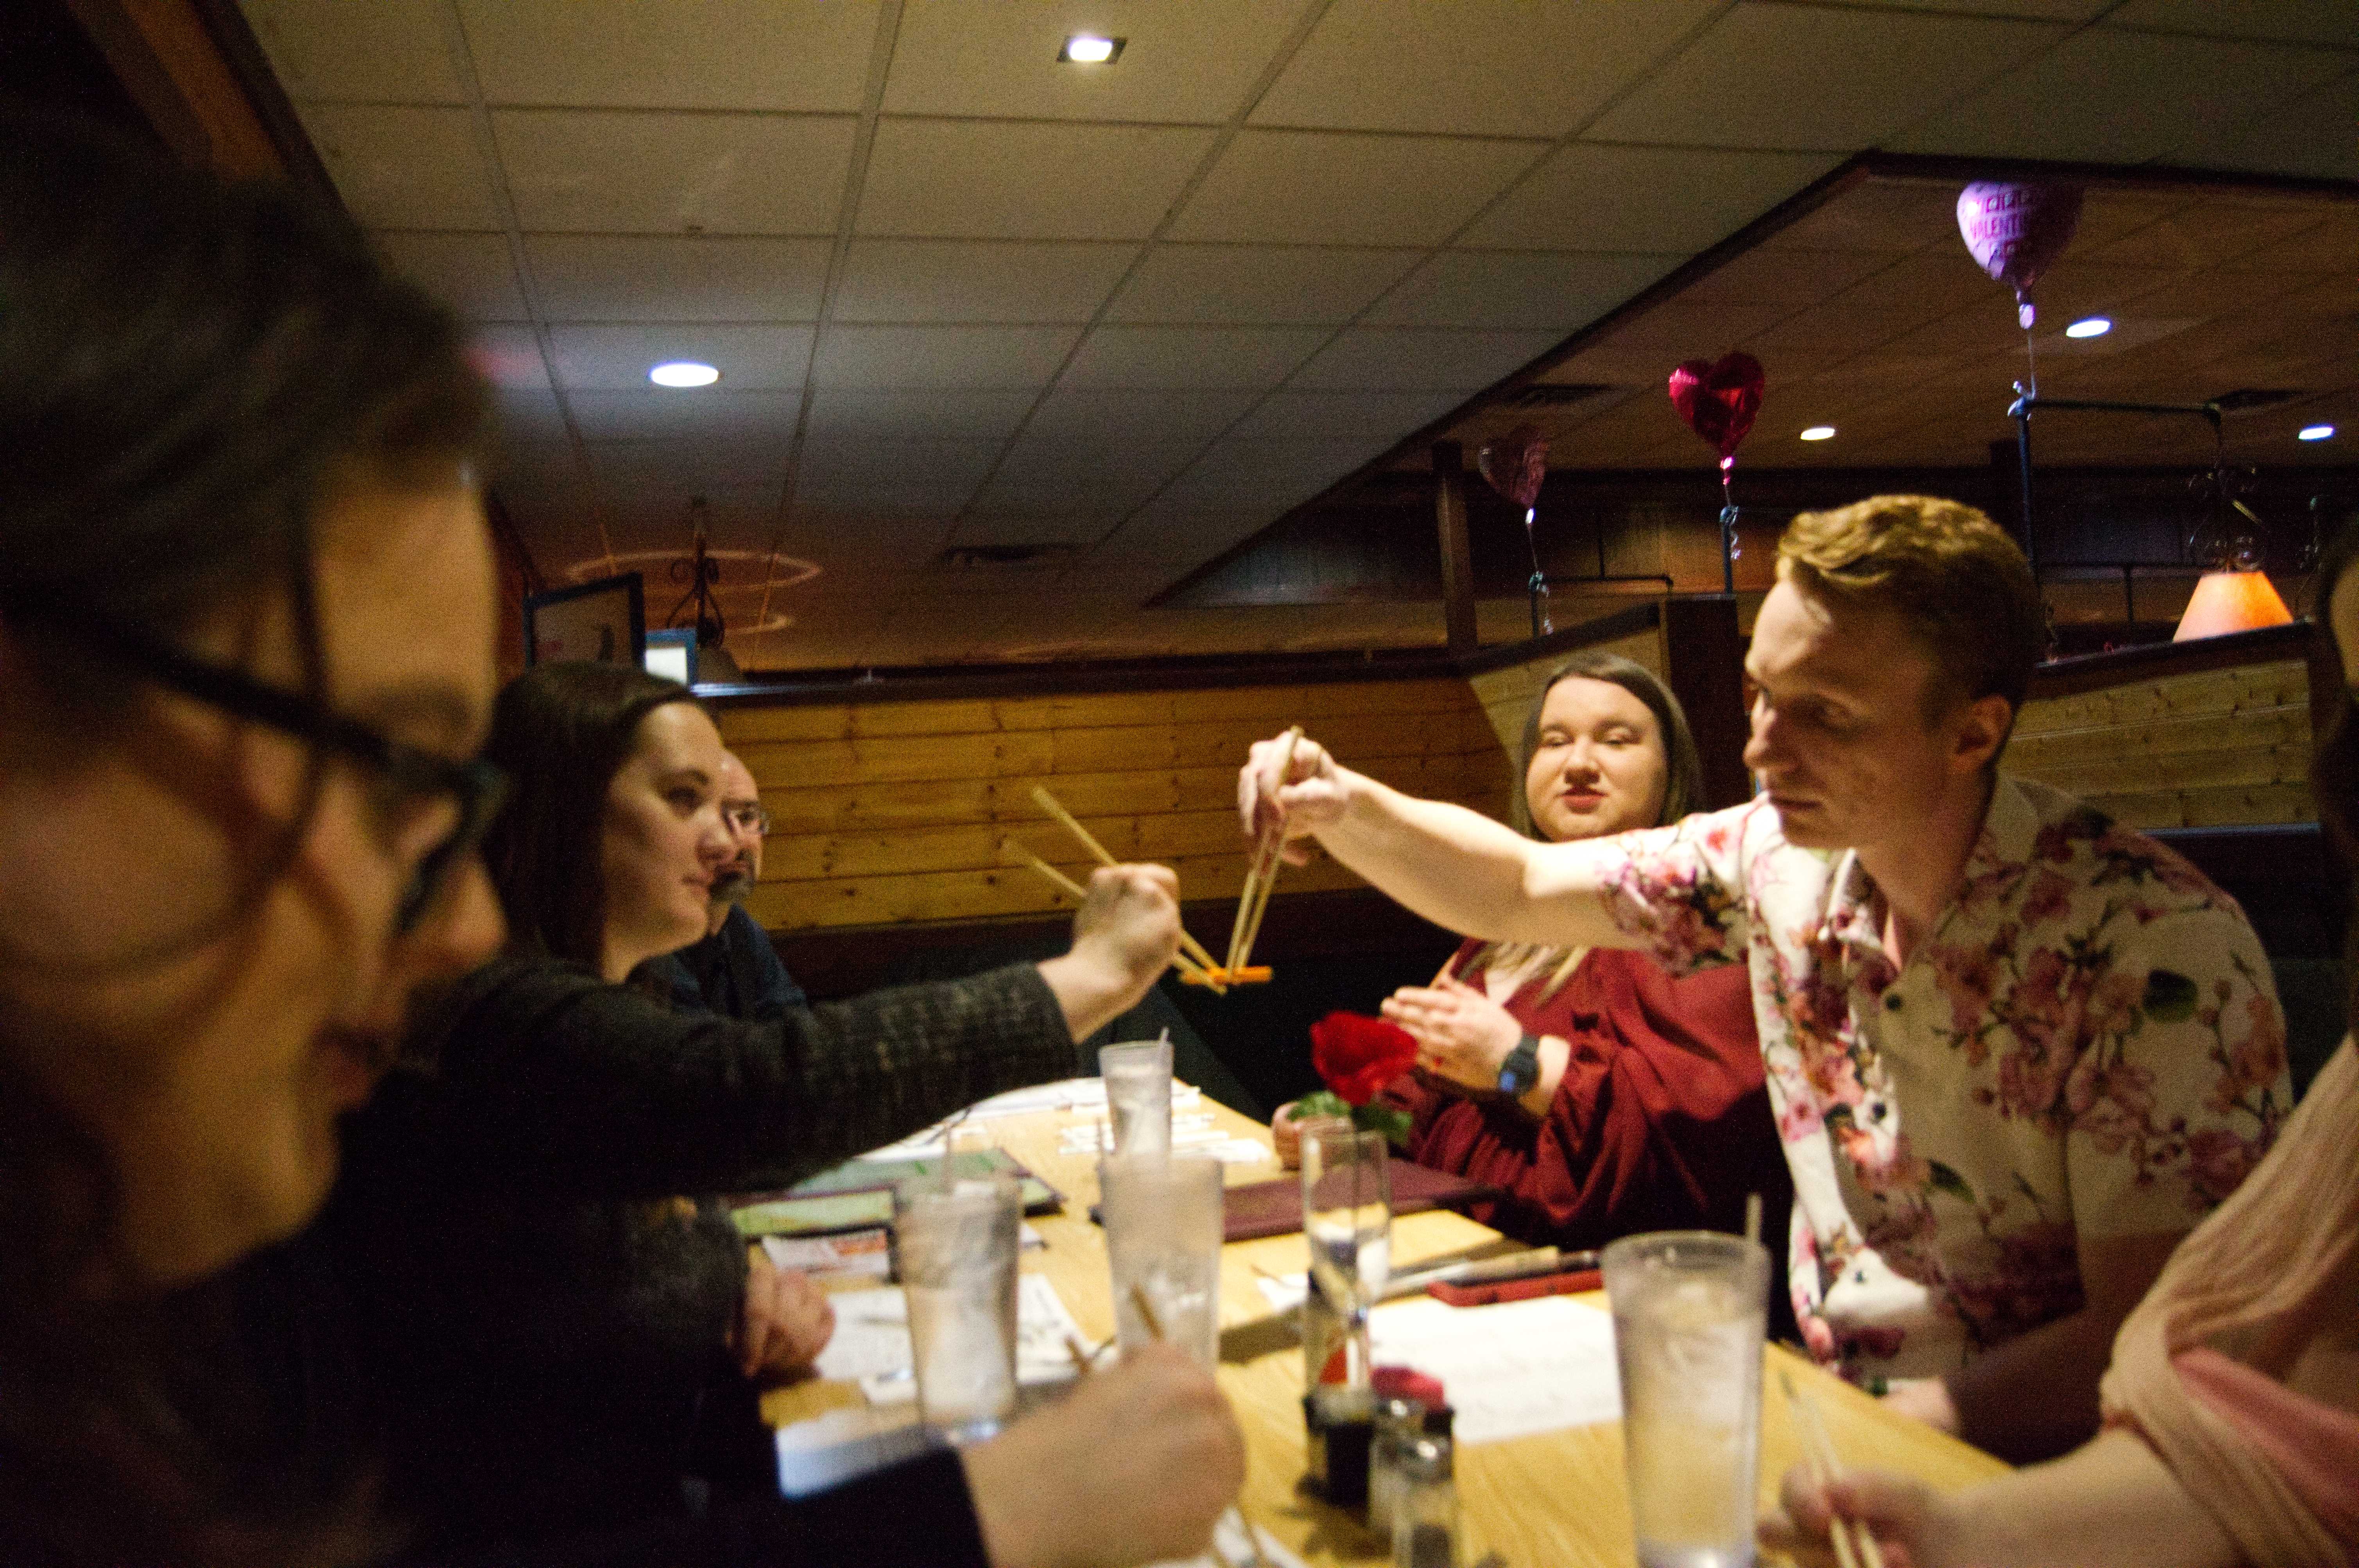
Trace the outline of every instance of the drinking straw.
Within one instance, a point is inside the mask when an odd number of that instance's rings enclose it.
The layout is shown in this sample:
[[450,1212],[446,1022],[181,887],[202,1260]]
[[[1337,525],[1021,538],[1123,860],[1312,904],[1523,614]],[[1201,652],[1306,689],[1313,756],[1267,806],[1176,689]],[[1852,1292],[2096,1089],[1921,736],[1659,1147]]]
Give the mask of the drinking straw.
[[1759,1241],[1763,1212],[1763,1202],[1761,1195],[1757,1192],[1748,1194],[1745,1205],[1744,1231],[1745,1238],[1748,1243],[1757,1245]]

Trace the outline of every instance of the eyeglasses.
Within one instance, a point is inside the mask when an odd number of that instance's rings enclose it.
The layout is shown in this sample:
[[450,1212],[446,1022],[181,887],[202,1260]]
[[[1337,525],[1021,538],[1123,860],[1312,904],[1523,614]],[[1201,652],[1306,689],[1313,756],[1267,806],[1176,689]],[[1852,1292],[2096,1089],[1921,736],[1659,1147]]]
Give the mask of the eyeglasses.
[[421,857],[397,906],[396,930],[406,935],[420,925],[451,874],[479,842],[508,795],[511,780],[498,766],[479,759],[457,762],[391,740],[375,730],[297,694],[260,683],[234,670],[196,659],[121,627],[83,621],[75,625],[75,637],[165,688],[351,760],[378,777],[387,796],[401,803],[450,796],[458,807],[452,828]]
[[724,816],[732,827],[741,832],[756,833],[766,836],[773,821],[766,807],[756,805],[724,807]]

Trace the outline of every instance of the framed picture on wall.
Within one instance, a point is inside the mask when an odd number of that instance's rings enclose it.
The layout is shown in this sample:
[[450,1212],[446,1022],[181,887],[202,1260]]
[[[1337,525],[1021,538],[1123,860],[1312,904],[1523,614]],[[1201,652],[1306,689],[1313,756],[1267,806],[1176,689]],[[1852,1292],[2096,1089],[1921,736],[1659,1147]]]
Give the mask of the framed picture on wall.
[[526,597],[523,605],[527,665],[576,661],[622,664],[643,668],[646,641],[642,576],[636,571]]

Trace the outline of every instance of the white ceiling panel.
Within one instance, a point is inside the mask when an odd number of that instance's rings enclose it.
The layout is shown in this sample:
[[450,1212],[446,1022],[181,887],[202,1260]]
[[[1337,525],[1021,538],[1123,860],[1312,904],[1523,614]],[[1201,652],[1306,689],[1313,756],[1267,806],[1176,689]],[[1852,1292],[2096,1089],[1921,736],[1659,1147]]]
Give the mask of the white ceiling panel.
[[500,225],[484,164],[477,148],[468,112],[464,109],[317,103],[302,107],[301,118],[348,208],[361,223],[372,229],[496,230]]
[[1300,370],[1290,384],[1298,389],[1368,390],[1474,390],[1512,373],[1560,341],[1560,334],[1550,332],[1493,332],[1399,328],[1361,328],[1349,330]]
[[372,238],[397,271],[419,284],[471,320],[513,322],[529,319],[504,234],[406,232],[381,232]]
[[551,390],[548,371],[537,337],[527,325],[491,324],[473,330],[472,357],[477,367],[497,390],[547,394]]
[[1102,326],[1092,331],[1060,382],[1060,387],[1143,390],[1187,390],[1256,389],[1275,386],[1330,337],[1324,329],[1277,329]]
[[297,102],[342,100],[381,103],[462,104],[466,99],[449,57],[441,23],[442,0],[378,0],[358,6],[346,0],[243,0],[241,7],[283,89]]
[[[1045,481],[1030,488],[1020,482],[1006,490],[996,481],[978,497],[976,508],[962,519],[951,535],[951,544],[972,546],[1091,545],[1105,535],[1129,508],[1109,512],[1067,510],[1073,503],[1095,498],[1078,494],[1072,488]],[[1006,503],[1008,510],[995,510],[1003,495],[1019,497]],[[1012,595],[1004,608],[1011,612],[1021,600]]]
[[657,233],[832,233],[850,162],[855,123],[850,117],[663,114],[567,110],[502,110],[493,119],[519,222],[527,230]]
[[[560,377],[568,389],[643,392],[651,388],[647,374],[654,364],[675,360],[701,361],[721,371],[720,387],[732,391],[794,390],[802,387],[814,330],[806,326],[621,323],[617,324],[560,324],[551,329]],[[716,389],[671,389],[672,396],[691,400]]]
[[814,369],[814,384],[826,388],[1015,390],[1046,385],[1070,351],[1080,331],[1070,327],[878,326],[831,326],[821,341]]
[[1367,443],[1252,443],[1224,440],[1212,449],[1158,497],[1156,505],[1167,512],[1214,510],[1261,504],[1266,521],[1317,492],[1375,454]]
[[868,442],[889,443],[915,440],[998,442],[1011,435],[1037,399],[1036,391],[977,391],[972,390],[884,391],[822,388],[814,392],[807,432],[812,440],[832,443]]
[[1262,506],[1212,505],[1174,497],[1168,492],[1130,518],[1117,532],[1099,543],[1084,558],[1082,568],[1093,579],[1125,582],[1130,588],[1154,591],[1266,525],[1275,513]]
[[[1299,0],[910,0],[904,5],[883,104],[887,114],[1216,124],[1228,120],[1304,6]],[[1084,31],[1127,39],[1121,59],[1105,67],[1075,67],[1056,60],[1067,36]]]
[[1018,323],[1083,322],[1092,319],[1138,253],[1137,245],[1121,243],[894,240],[857,240],[849,246],[832,307],[832,319],[857,322],[938,322]]
[[1685,253],[1538,253],[1451,251],[1437,254],[1390,292],[1364,319],[1372,325],[1571,330],[1601,316],[1686,260]]
[[782,454],[796,427],[801,400],[799,391],[730,391],[724,384],[712,388],[570,392],[569,401],[584,438],[594,441],[643,440],[707,437],[724,441],[775,440]]
[[1433,27],[1432,0],[1336,0],[1250,117],[1255,124],[1552,137],[1575,129],[1619,90],[1672,50],[1721,5],[1717,0],[1451,0],[1446,26]]
[[501,445],[505,447],[519,443],[559,444],[568,439],[564,423],[553,393],[545,389],[495,389],[494,400]]
[[485,98],[495,104],[852,113],[860,107],[878,16],[879,0],[457,0]]
[[1843,161],[1832,155],[1623,146],[1582,143],[1565,146],[1466,232],[1460,243],[1472,246],[1542,250],[1697,251],[1715,243]]
[[2314,49],[2240,43],[2092,27],[1942,113],[1893,144],[1897,149],[2126,163],[2150,161],[2188,142],[2232,135],[2267,112],[2349,69],[2348,57]]
[[1000,449],[995,443],[915,442],[881,447],[815,442],[806,449],[796,480],[796,503],[820,508],[855,509],[864,513],[919,512],[950,515],[963,505],[987,474]]
[[1107,319],[1121,322],[1268,324],[1341,324],[1351,319],[1411,267],[1423,253],[1414,249],[1163,243],[1154,247],[1109,308]]
[[1295,131],[1246,131],[1237,135],[1169,231],[1171,239],[1316,244],[1429,245],[1440,243],[1533,162],[1541,148],[1534,143]]
[[2060,25],[1996,18],[1869,12],[1823,5],[1755,2],[1728,12],[1675,59],[1589,126],[1583,135],[1594,140],[1676,145],[1747,145],[1848,152],[1875,145],[2061,39],[2069,29]]
[[718,439],[704,436],[688,438],[588,442],[587,457],[596,480],[619,504],[653,502],[658,514],[675,505],[684,509],[690,496],[724,492],[766,493],[772,500],[786,473],[786,443]]
[[1043,399],[1026,427],[1026,439],[1046,439],[1092,450],[1117,443],[1165,449],[1175,446],[1200,446],[1218,437],[1252,406],[1257,395],[1251,391],[1143,391],[1060,388]]
[[2359,70],[2355,70],[2279,107],[2273,107],[2247,125],[2198,136],[2175,149],[2169,159],[2194,167],[2276,171],[2329,178],[2359,179],[2359,137],[2352,132],[2359,124]]
[[1389,393],[1285,391],[1274,394],[1232,432],[1233,440],[1256,443],[1365,443],[1372,451],[1388,446],[1415,428],[1448,412],[1464,397],[1459,391]]
[[1152,232],[1210,146],[1214,133],[1186,127],[886,120],[879,125],[855,221],[863,235],[1137,241]]
[[2128,0],[2105,16],[2107,25],[2237,38],[2310,43],[2359,49],[2359,10],[2344,0]]
[[526,237],[526,250],[544,310],[551,321],[810,321],[818,315],[831,247],[827,240],[736,236],[532,234]]

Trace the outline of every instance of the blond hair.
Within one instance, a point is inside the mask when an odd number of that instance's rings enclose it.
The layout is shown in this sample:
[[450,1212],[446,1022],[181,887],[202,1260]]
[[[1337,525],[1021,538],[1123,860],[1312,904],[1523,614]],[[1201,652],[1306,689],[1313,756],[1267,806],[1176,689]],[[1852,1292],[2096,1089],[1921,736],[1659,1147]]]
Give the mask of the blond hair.
[[1927,719],[1936,719],[1955,702],[1998,695],[2019,711],[2034,668],[2045,653],[2048,629],[2038,588],[2023,553],[2013,539],[1979,510],[1946,499],[1883,494],[1837,509],[1798,515],[1787,527],[1777,546],[1780,578],[1831,601],[1895,610],[1937,665],[1926,695]]

